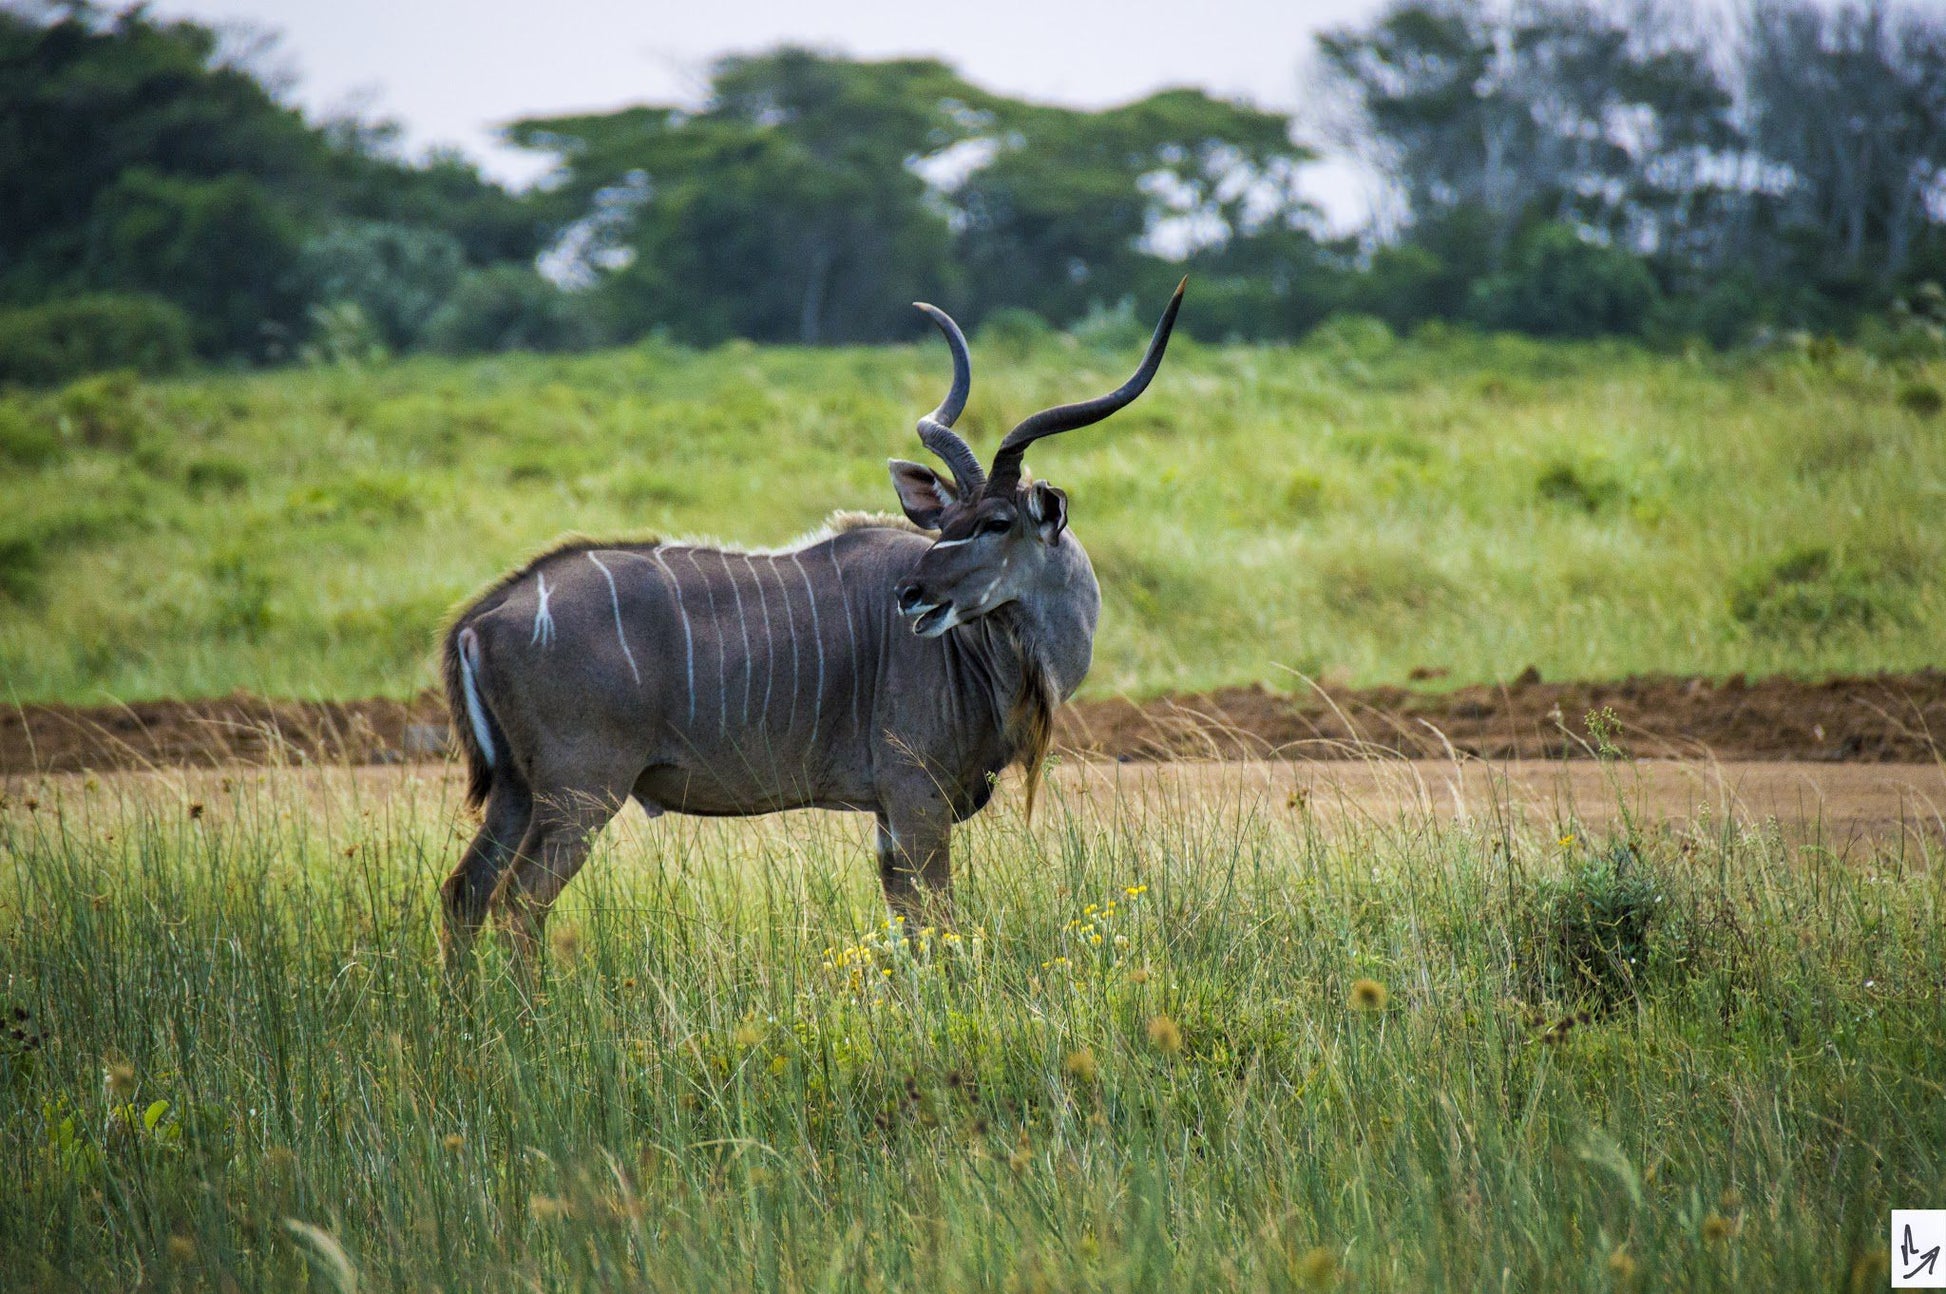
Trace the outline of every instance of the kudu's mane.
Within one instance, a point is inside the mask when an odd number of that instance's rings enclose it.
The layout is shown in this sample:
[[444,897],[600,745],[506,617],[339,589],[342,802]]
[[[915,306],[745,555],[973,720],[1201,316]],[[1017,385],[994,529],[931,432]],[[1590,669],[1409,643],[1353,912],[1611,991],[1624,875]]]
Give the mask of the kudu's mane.
[[523,560],[518,566],[468,595],[449,614],[444,637],[449,637],[468,613],[483,607],[495,595],[510,590],[552,559],[593,551],[649,549],[665,545],[689,547],[756,556],[788,554],[850,531],[879,528],[929,534],[901,515],[851,510],[834,511],[823,524],[783,545],[772,547],[751,547],[704,537],[668,537],[650,533],[616,538],[596,538],[573,531],[558,537]]

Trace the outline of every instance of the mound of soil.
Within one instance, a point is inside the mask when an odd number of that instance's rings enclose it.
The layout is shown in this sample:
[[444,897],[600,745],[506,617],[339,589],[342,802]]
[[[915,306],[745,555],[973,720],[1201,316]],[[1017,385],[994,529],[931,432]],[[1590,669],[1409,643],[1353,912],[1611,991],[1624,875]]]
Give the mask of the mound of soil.
[[[1143,701],[1089,699],[1063,709],[1056,744],[1076,756],[1147,761],[1192,758],[1344,759],[1384,754],[1434,759],[1460,754],[1498,759],[1592,757],[1599,743],[1587,725],[1591,712],[1612,715],[1611,742],[1637,757],[1930,763],[1946,745],[1946,671],[1930,669],[1911,674],[1805,680],[1648,676],[1607,683],[1545,683],[1531,672],[1507,686],[1471,686],[1438,693],[1391,687],[1281,695],[1256,686]],[[405,702],[379,699],[349,702],[285,702],[248,696],[93,707],[30,705],[0,715],[0,775],[219,764],[389,763],[447,758],[449,738],[444,708],[435,694]]]

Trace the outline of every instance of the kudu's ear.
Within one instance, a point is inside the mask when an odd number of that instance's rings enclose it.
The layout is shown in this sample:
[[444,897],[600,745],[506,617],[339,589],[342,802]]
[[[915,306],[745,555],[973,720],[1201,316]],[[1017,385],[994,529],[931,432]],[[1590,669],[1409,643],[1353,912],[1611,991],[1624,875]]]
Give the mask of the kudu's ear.
[[958,502],[958,494],[955,488],[930,467],[905,460],[891,459],[889,465],[892,481],[905,514],[916,525],[927,530],[938,530],[943,514]]
[[1064,491],[1045,482],[1032,482],[1025,495],[1028,515],[1036,523],[1042,542],[1048,544],[1057,542],[1062,531],[1066,527],[1068,515],[1068,501]]

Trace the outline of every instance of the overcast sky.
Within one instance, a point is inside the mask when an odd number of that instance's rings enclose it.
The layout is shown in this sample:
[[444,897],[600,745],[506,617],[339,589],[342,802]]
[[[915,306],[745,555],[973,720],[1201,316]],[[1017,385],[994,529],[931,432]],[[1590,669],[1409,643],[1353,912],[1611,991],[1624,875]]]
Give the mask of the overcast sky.
[[[1090,107],[1123,102],[1163,86],[1192,85],[1284,110],[1299,109],[1299,74],[1317,31],[1375,13],[1380,0],[952,0],[687,0],[683,3],[571,0],[158,0],[151,11],[220,25],[239,24],[282,36],[270,63],[295,75],[294,99],[312,112],[358,111],[398,119],[415,151],[433,143],[458,146],[504,182],[525,183],[538,172],[534,158],[495,144],[494,127],[517,117],[614,108],[635,102],[697,102],[713,57],[795,41],[863,57],[926,54],[946,59],[976,84],[1016,96]],[[1358,218],[1364,184],[1349,167],[1326,164],[1309,179],[1313,193],[1342,225]]]

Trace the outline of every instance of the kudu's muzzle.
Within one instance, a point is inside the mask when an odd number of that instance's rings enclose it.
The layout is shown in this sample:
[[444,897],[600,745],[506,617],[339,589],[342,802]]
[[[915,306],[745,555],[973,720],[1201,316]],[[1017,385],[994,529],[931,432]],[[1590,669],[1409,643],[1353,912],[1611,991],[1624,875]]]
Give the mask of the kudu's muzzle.
[[935,636],[956,624],[959,619],[952,605],[930,594],[918,580],[902,583],[895,591],[898,610],[908,621],[913,632],[923,637]]

